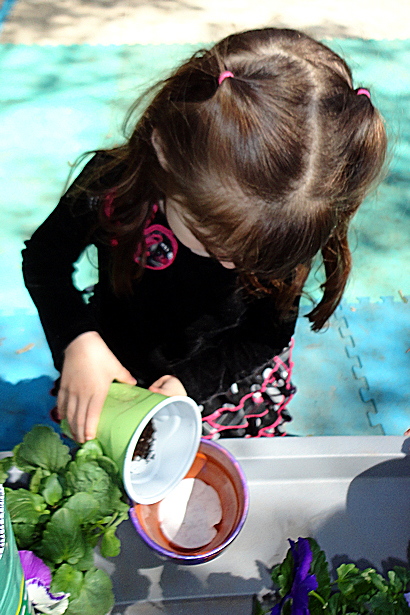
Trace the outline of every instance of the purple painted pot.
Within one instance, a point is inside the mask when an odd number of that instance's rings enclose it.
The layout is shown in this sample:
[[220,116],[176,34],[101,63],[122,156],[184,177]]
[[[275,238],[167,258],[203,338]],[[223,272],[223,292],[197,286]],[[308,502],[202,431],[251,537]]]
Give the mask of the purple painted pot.
[[245,522],[249,506],[249,492],[245,476],[238,462],[225,448],[215,442],[202,439],[196,459],[186,478],[198,478],[215,489],[218,494],[222,508],[222,519],[216,526],[217,534],[211,542],[203,547],[195,549],[185,549],[171,542],[162,532],[158,518],[158,503],[146,505],[142,504],[135,504],[130,509],[130,517],[134,526],[141,537],[148,545],[160,555],[185,564],[197,564],[209,561],[221,553],[237,537]]

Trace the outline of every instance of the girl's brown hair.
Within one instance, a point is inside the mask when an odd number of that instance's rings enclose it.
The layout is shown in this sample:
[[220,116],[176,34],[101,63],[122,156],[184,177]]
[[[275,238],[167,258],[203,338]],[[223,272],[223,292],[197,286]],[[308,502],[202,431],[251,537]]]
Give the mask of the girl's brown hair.
[[[100,223],[107,236],[115,234],[118,244],[113,251],[112,280],[117,293],[131,288],[131,281],[142,273],[144,262],[136,264],[133,258],[137,245],[144,244],[143,230],[155,202],[164,195],[179,200],[186,225],[212,256],[235,264],[244,284],[251,292],[276,294],[279,307],[287,313],[302,290],[315,256],[321,252],[326,275],[321,301],[309,315],[314,330],[321,329],[340,301],[351,267],[351,257],[347,237],[349,223],[370,188],[380,174],[386,155],[386,135],[383,121],[369,98],[353,89],[351,72],[345,62],[326,46],[297,31],[268,28],[230,35],[210,49],[198,52],[163,82],[150,90],[151,100],[124,145],[110,150],[109,162],[101,165],[101,177],[111,166],[119,169],[113,207],[109,218],[101,201]],[[161,167],[151,142],[155,129],[167,164]],[[234,74],[218,84],[219,74],[228,70]]]

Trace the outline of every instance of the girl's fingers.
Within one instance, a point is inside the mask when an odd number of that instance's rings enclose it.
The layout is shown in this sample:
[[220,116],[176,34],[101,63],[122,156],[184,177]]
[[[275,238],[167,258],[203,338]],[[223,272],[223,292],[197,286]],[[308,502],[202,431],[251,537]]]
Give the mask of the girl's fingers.
[[81,423],[79,423],[79,397],[74,394],[70,394],[67,399],[65,411],[66,411],[66,416],[70,429],[72,435],[76,442],[80,442],[84,441],[81,438],[82,434]]
[[172,396],[181,395],[186,396],[187,394],[185,388],[180,380],[174,376],[170,375],[164,375],[155,382],[149,387],[149,390],[155,393],[159,393],[168,396]]
[[160,388],[153,385],[152,384],[149,388],[150,391],[154,393],[158,393],[161,394],[162,392],[162,390]]
[[172,376],[166,375],[165,375],[161,377],[151,385],[151,386],[147,388],[152,392],[156,393],[163,394],[163,388],[166,383],[171,377]]
[[58,416],[60,420],[66,418],[67,414],[68,391],[60,386],[57,397],[57,408]]
[[90,440],[95,438],[99,420],[106,396],[106,394],[103,395],[99,394],[91,397],[89,402],[85,419],[84,429],[83,433],[84,437],[84,441]]
[[83,443],[86,441],[85,434],[85,429],[88,411],[92,396],[87,395],[87,396],[75,394],[71,394],[68,400],[67,407],[67,420],[69,424],[71,432],[76,442]]
[[76,338],[66,347],[61,380],[61,385],[57,403],[58,413],[61,418],[67,418],[72,434],[78,442],[84,442],[95,437],[100,414],[111,383],[115,380],[133,385],[137,383],[135,378],[131,374],[118,360],[96,331],[87,331]]
[[172,378],[173,377],[169,375],[165,375],[161,377],[156,381],[149,387],[149,390],[153,391],[158,392],[158,388],[159,390],[166,382]]
[[121,366],[121,370],[115,375],[115,379],[119,382],[128,384],[135,385],[137,384],[137,380],[133,377],[129,371]]

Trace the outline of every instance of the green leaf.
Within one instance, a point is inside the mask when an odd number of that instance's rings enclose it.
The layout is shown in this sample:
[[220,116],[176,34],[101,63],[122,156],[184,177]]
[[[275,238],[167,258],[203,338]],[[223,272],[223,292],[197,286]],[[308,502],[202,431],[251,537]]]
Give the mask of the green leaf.
[[265,611],[263,609],[260,603],[257,599],[255,599],[253,615],[265,615]]
[[13,463],[13,458],[14,457],[10,456],[9,457],[5,457],[0,460],[0,484],[4,484],[8,477],[8,472],[11,467],[12,467]]
[[410,570],[406,568],[399,566],[394,566],[393,569],[397,576],[400,580],[403,586],[404,591],[406,591],[407,587],[410,582]]
[[66,508],[61,508],[54,513],[44,531],[41,546],[41,551],[43,558],[56,564],[64,562],[75,564],[85,555],[86,547],[80,525],[78,515],[74,512]]
[[279,577],[281,573],[281,564],[276,564],[271,570],[271,578],[275,587],[279,587]]
[[113,483],[117,485],[120,489],[121,493],[121,497],[126,497],[124,489],[122,480],[118,470],[117,466],[114,461],[104,455],[96,460],[100,467],[110,476]]
[[99,511],[99,501],[92,495],[85,492],[79,492],[70,497],[65,503],[63,508],[69,509],[73,511],[78,515],[79,523],[82,525],[92,523],[96,523],[101,519],[101,515]]
[[397,594],[404,590],[403,584],[398,575],[394,570],[389,570],[388,573],[388,578],[390,582],[390,589],[396,594]]
[[340,582],[345,581],[345,579],[352,576],[353,575],[358,575],[362,574],[360,572],[353,563],[348,563],[350,564],[341,564],[337,570],[338,579]]
[[82,531],[85,538],[86,542],[94,548],[96,547],[104,531],[103,523],[99,522],[96,524],[87,524],[82,526]]
[[376,590],[386,593],[388,589],[388,585],[385,579],[373,569],[369,568],[362,572],[362,577],[371,584],[373,585]]
[[35,471],[30,481],[30,485],[29,487],[30,491],[34,493],[38,493],[40,490],[41,484],[44,478],[45,478],[50,475],[49,471],[42,468],[38,467]]
[[129,518],[129,504],[126,504],[120,501],[116,506],[117,512],[101,521],[102,524],[108,524],[110,528],[117,528],[121,523]]
[[67,419],[65,418],[61,420],[60,427],[61,430],[63,435],[72,440],[74,440],[74,438],[71,432],[71,430]]
[[18,549],[23,550],[25,549],[34,551],[36,543],[39,541],[41,534],[39,525],[33,525],[26,523],[13,523],[12,526]]
[[67,476],[69,483],[76,492],[82,492],[95,493],[98,495],[106,495],[109,491],[111,486],[110,477],[99,465],[95,460],[91,461],[86,461],[80,462],[74,461],[69,464]]
[[329,615],[345,615],[346,611],[345,601],[343,595],[339,593],[336,593],[331,596],[328,602],[328,609]]
[[75,461],[80,465],[86,461],[96,461],[99,466],[108,474],[113,482],[119,487],[122,492],[121,495],[125,494],[124,493],[122,481],[116,463],[111,459],[103,454],[103,450],[98,440],[91,440],[82,445],[76,453]]
[[319,600],[315,594],[316,593],[318,592],[314,592],[309,594],[309,600],[308,605],[309,611],[309,615],[323,615],[324,611],[324,607],[323,603]]
[[69,470],[67,473],[67,478],[68,486],[74,493],[83,492],[89,493],[95,497],[99,504],[99,509],[102,516],[110,515],[116,512],[116,508],[121,500],[121,493],[118,487],[114,485],[109,475],[99,465],[96,461],[87,461],[78,463],[74,461],[69,464]]
[[81,459],[85,461],[86,460],[94,460],[99,458],[103,456],[103,451],[101,446],[98,440],[94,439],[95,440],[90,440],[83,444],[78,450],[76,454],[76,461]]
[[80,594],[84,576],[82,572],[76,569],[72,566],[68,564],[62,564],[55,572],[53,576],[51,585],[50,587],[51,593],[57,593],[59,592],[70,593],[70,600],[76,599]]
[[338,577],[336,582],[341,593],[348,597],[352,597],[353,596],[357,598],[362,597],[366,594],[371,587],[371,585],[369,581],[362,577],[362,573],[355,565],[350,563],[351,564],[342,564],[337,570]]
[[281,567],[281,573],[279,579],[281,589],[280,591],[280,595],[283,596],[290,592],[293,584],[294,576],[294,559],[290,549],[289,550],[286,557]]
[[279,588],[279,593],[281,597],[285,596],[289,592],[291,588],[293,583],[294,571],[294,561],[292,553],[290,547],[282,563],[276,566],[272,570],[271,575],[273,583]]
[[396,606],[395,615],[409,615],[410,613],[410,608],[406,600],[403,595],[404,594],[400,594],[397,599]]
[[379,592],[370,599],[369,603],[371,610],[370,612],[374,613],[374,615],[384,615],[394,613],[393,601],[391,597],[386,593]]
[[314,539],[308,537],[309,544],[311,548],[313,557],[310,569],[310,573],[315,575],[318,583],[318,589],[315,591],[327,602],[330,596],[331,590],[331,581],[328,568],[328,565],[324,551],[322,550]]
[[106,615],[110,610],[114,604],[114,596],[112,590],[112,584],[110,579],[104,571],[98,569],[94,569],[87,572],[84,576],[82,585],[78,596],[71,601],[65,615]]
[[50,427],[43,425],[36,425],[30,432],[26,434],[22,442],[15,450],[15,462],[18,467],[24,471],[33,472],[38,466],[51,472],[57,472],[66,466],[70,459],[69,449],[62,442],[59,436]]
[[41,495],[32,493],[25,489],[20,489],[16,490],[6,489],[6,502],[10,517],[13,523],[26,523],[30,525],[36,525],[42,516],[49,514],[45,500]]
[[121,543],[115,534],[115,528],[110,528],[105,531],[101,543],[100,549],[102,557],[115,557],[119,555],[121,547]]
[[41,492],[47,504],[51,506],[55,506],[61,499],[63,494],[63,490],[57,475],[58,474],[54,473],[47,478],[44,484],[44,487]]
[[282,615],[293,615],[292,612],[292,602],[293,601],[290,600],[286,601],[282,608]]
[[75,569],[81,571],[85,571],[89,570],[94,567],[94,547],[89,540],[86,540],[85,545],[85,553],[83,557],[78,560],[78,561],[74,566]]

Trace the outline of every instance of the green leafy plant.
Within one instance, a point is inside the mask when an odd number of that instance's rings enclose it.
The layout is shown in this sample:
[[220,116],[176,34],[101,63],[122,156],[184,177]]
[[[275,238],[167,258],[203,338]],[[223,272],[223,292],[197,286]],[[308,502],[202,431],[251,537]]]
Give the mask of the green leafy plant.
[[[290,547],[283,561],[272,569],[271,574],[275,591],[275,605],[267,610],[263,608],[261,604],[257,605],[257,614],[288,615],[410,615],[410,595],[406,594],[410,581],[410,571],[403,567],[396,566],[384,577],[371,568],[360,570],[352,563],[343,564],[337,568],[335,581],[331,581],[328,564],[324,553],[313,538],[299,538],[296,544],[290,541]],[[310,580],[310,586],[306,592],[306,579]]]
[[117,556],[120,551],[120,542],[115,532],[119,524],[128,517],[129,507],[116,466],[112,460],[105,456],[98,440],[93,440],[81,445],[74,458],[57,433],[47,426],[37,424],[24,438],[21,444],[16,446],[12,456],[0,461],[0,484],[5,482],[11,467],[15,466],[28,475],[28,488],[6,488],[6,505],[10,515],[18,548],[32,551],[48,565],[52,573],[51,591],[70,593],[70,600],[66,615],[106,615],[114,603],[111,581],[105,572],[94,567],[93,549],[99,542],[101,554],[105,557]]

